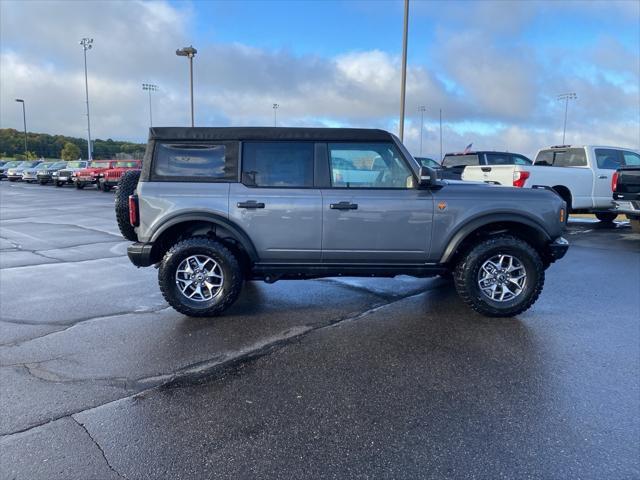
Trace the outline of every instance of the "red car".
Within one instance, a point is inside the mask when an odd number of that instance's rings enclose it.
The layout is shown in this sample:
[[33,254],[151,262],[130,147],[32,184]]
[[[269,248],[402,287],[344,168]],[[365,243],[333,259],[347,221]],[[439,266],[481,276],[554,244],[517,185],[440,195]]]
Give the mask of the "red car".
[[122,160],[115,163],[114,167],[99,173],[97,187],[104,192],[109,192],[112,188],[116,186],[119,180],[126,171],[133,170],[141,170],[142,164],[142,160]]
[[114,168],[118,160],[93,160],[88,167],[72,174],[72,180],[77,189],[82,189],[88,185],[94,184],[99,187],[98,180],[100,174],[107,170]]

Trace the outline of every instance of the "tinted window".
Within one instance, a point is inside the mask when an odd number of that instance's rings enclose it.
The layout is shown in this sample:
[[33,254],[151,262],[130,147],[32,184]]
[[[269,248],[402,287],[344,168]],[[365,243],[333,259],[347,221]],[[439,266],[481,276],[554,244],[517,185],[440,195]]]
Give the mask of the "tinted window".
[[180,144],[158,143],[155,148],[154,167],[155,174],[167,177],[196,177],[217,180],[230,180],[236,178],[235,167],[226,161],[226,149],[224,145],[216,144]]
[[620,151],[611,149],[595,149],[595,153],[596,157],[597,165],[599,169],[606,169],[613,170],[617,169],[622,166],[623,162],[622,156]]
[[640,166],[640,155],[637,154],[632,152],[627,151],[623,151],[624,164],[628,166]]
[[308,142],[244,142],[243,147],[242,175],[243,183],[248,186],[267,187],[313,187],[314,157],[314,143]]
[[584,149],[578,148],[573,149],[561,150],[546,150],[539,152],[536,158],[535,164],[542,165],[551,165],[559,167],[576,167],[587,166],[587,162]]
[[477,154],[473,154],[469,155],[446,155],[442,163],[443,167],[463,167],[473,165],[479,165],[480,163],[479,159]]
[[512,158],[511,154],[507,153],[485,153],[486,159],[488,165],[512,165]]
[[391,143],[330,143],[329,148],[332,186],[340,188],[406,188],[413,174],[405,164],[396,147]]

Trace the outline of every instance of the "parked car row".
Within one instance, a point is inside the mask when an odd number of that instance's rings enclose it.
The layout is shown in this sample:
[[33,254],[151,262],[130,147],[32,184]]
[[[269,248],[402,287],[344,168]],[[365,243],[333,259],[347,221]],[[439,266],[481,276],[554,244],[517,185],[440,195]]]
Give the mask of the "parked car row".
[[96,160],[91,162],[83,160],[71,161],[50,161],[34,160],[32,161],[14,161],[0,162],[0,179],[7,178],[10,182],[23,181],[29,183],[39,183],[43,185],[51,183],[58,187],[62,187],[66,185],[74,185],[78,190],[93,185],[99,190],[108,192],[114,188],[125,171],[141,169],[141,160]]

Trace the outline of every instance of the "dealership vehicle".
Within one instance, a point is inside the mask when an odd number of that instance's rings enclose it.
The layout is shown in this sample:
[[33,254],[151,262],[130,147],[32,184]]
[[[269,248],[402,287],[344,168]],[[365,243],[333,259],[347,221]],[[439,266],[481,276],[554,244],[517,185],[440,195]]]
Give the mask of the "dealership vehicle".
[[525,156],[516,153],[489,151],[472,151],[474,152],[452,153],[447,153],[442,160],[442,171],[439,173],[442,178],[459,180],[466,166],[491,165],[531,165],[532,161]]
[[547,186],[557,192],[566,202],[571,213],[594,213],[598,219],[604,222],[612,222],[617,216],[611,196],[611,178],[615,170],[627,164],[633,165],[638,156],[638,151],[624,148],[588,145],[584,146],[574,146],[562,145],[540,150],[537,154],[534,164],[530,166],[518,165],[509,165],[478,167],[474,166],[465,168],[462,180],[482,181],[518,187]]
[[88,161],[79,160],[77,161],[69,161],[65,167],[57,171],[52,171],[52,180],[56,187],[61,187],[67,184],[73,183],[73,174],[81,170],[85,169],[88,165]]
[[436,160],[426,157],[414,157],[419,163],[420,165],[438,170],[442,168],[442,167]]
[[7,178],[12,182],[18,181],[22,179],[23,172],[27,169],[33,168],[43,162],[40,160],[36,160],[34,161],[24,161],[20,163],[16,166],[8,169],[7,172]]
[[633,230],[640,232],[640,154],[639,156],[626,158],[627,164],[630,165],[635,161],[636,166],[630,167],[626,167],[619,169],[613,174],[612,183],[613,196],[615,209],[617,213],[626,214],[630,221]]
[[113,168],[106,170],[98,175],[98,189],[108,193],[113,187],[117,186],[119,180],[126,171],[133,170],[140,170],[142,163],[140,160],[122,160],[116,162]]
[[47,162],[45,161],[32,168],[24,169],[22,175],[21,180],[27,183],[33,183],[37,181],[37,176],[38,172],[52,165],[55,162]]
[[105,171],[113,168],[117,162],[116,160],[96,160],[91,162],[89,166],[72,174],[72,180],[77,189],[82,189],[89,185],[94,185],[99,186],[98,181],[99,175]]
[[4,178],[7,178],[7,171],[11,168],[17,167],[21,162],[19,161],[7,161],[1,166],[0,167],[0,180]]
[[52,181],[54,173],[67,167],[67,161],[55,161],[57,162],[52,162],[45,168],[38,169],[36,173],[36,179],[41,185],[45,185]]
[[484,315],[501,317],[519,314],[534,304],[542,289],[547,266],[565,255],[569,245],[562,237],[566,204],[554,193],[545,189],[522,190],[481,184],[438,180],[433,169],[420,166],[395,136],[382,130],[305,128],[152,128],[141,172],[131,170],[122,176],[116,196],[116,219],[124,237],[135,242],[127,248],[130,260],[137,266],[159,265],[159,286],[165,298],[176,310],[193,317],[218,315],[236,301],[244,280],[302,279],[344,275],[393,277],[402,274],[423,277],[452,273],[458,293],[469,306]]

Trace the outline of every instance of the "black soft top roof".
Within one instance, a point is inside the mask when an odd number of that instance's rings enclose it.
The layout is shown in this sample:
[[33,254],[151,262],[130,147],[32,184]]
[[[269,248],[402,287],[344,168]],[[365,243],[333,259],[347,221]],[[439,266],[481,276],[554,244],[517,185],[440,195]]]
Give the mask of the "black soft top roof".
[[194,140],[199,141],[208,140],[227,141],[240,140],[304,140],[327,141],[392,141],[392,136],[389,132],[378,129],[336,128],[299,128],[277,127],[151,127],[149,133],[149,140]]

